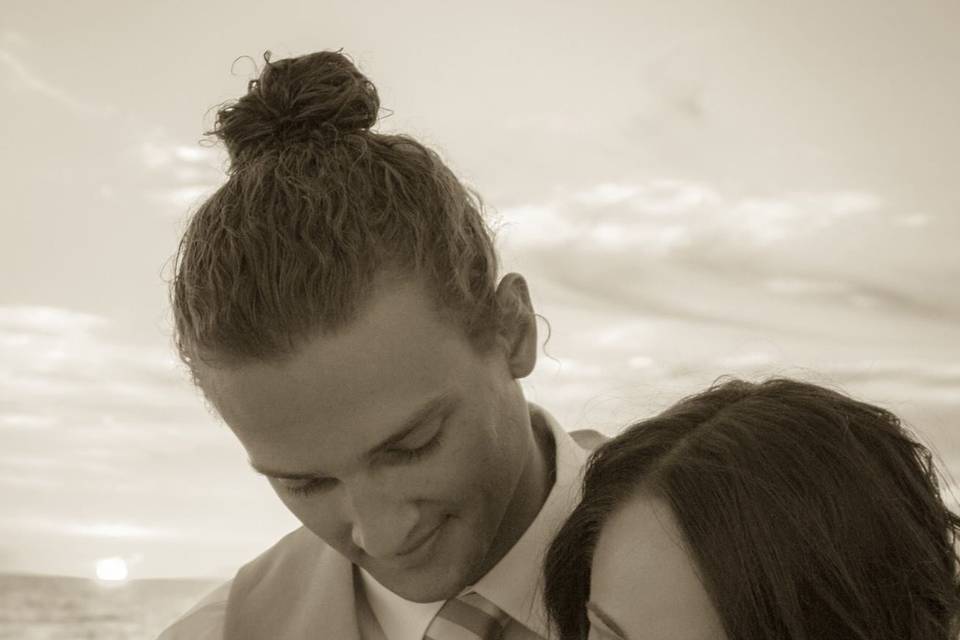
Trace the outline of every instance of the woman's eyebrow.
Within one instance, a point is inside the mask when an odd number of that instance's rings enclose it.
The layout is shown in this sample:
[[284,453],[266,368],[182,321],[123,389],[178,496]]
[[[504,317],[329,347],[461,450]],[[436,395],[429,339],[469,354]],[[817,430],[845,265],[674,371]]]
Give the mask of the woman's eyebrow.
[[586,605],[586,609],[591,612],[611,631],[624,640],[627,640],[627,636],[617,623],[594,602],[588,602]]

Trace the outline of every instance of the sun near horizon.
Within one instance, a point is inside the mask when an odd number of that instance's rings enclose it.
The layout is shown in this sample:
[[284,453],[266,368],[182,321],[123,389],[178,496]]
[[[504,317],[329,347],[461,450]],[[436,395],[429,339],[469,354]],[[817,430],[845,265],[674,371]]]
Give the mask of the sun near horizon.
[[129,573],[128,566],[125,560],[120,557],[109,557],[99,559],[96,564],[96,578],[102,582],[117,583],[126,583]]

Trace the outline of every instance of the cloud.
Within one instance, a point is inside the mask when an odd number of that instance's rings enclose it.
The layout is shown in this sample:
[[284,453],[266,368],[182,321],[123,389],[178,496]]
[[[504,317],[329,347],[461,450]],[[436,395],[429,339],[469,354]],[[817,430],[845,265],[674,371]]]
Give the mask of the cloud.
[[708,207],[721,206],[724,198],[714,189],[706,185],[686,181],[666,179],[654,179],[640,183],[627,183],[605,182],[574,192],[570,199],[574,203],[596,208],[604,208],[618,205],[618,209],[606,212],[611,215],[620,214],[624,221],[637,214],[656,217],[687,214]]
[[89,524],[71,524],[66,527],[66,533],[83,536],[117,538],[165,538],[176,537],[173,532],[160,529],[140,526],[128,523],[114,522],[101,522]]
[[141,160],[148,169],[157,169],[174,165],[216,165],[219,161],[220,155],[213,146],[188,145],[171,141],[165,138],[164,134],[159,131],[154,131],[144,140],[140,143],[138,151]]
[[605,205],[618,204],[636,196],[639,192],[639,187],[634,185],[624,185],[613,183],[602,183],[577,193],[574,197],[577,201],[590,206],[601,206]]
[[753,247],[764,247],[801,236],[816,234],[852,217],[870,215],[884,204],[876,195],[853,190],[822,193],[787,193],[777,197],[729,197],[707,185],[689,181],[657,179],[638,183],[604,182],[542,204],[523,204],[503,209],[499,213],[506,230],[506,241],[521,248],[525,245],[564,247],[586,252],[610,250],[644,252],[660,255],[720,242],[734,244],[741,250],[745,241]]
[[829,372],[833,375],[849,381],[870,381],[893,380],[908,381],[917,386],[954,388],[960,393],[960,364],[952,361],[941,362],[913,359],[871,359],[851,361],[830,366]]
[[721,371],[738,371],[749,370],[773,366],[776,360],[773,354],[765,351],[747,350],[721,356],[717,359],[716,363]]
[[498,236],[506,264],[521,263],[525,272],[550,281],[580,298],[678,319],[772,329],[791,325],[793,331],[822,330],[808,319],[820,310],[824,320],[836,311],[847,315],[834,319],[838,326],[852,326],[855,313],[875,312],[888,319],[897,314],[936,321],[960,315],[956,299],[942,294],[949,289],[945,270],[924,265],[937,258],[918,246],[904,246],[902,234],[892,233],[886,202],[873,193],[851,188],[822,192],[792,191],[777,195],[731,194],[704,183],[674,178],[637,181],[609,181],[562,191],[542,202],[521,203],[499,210]]
[[726,211],[721,213],[734,231],[742,231],[755,243],[766,245],[791,239],[800,234],[808,235],[826,230],[844,218],[872,213],[881,207],[883,201],[871,194],[854,191],[842,191],[831,193],[789,193],[776,198],[749,198],[732,202]]
[[645,355],[637,355],[629,358],[627,362],[629,368],[634,369],[648,369],[656,365],[655,359]]
[[127,522],[72,522],[40,516],[16,516],[0,518],[0,529],[12,530],[21,533],[29,532],[43,534],[52,534],[104,538],[172,538],[177,536],[174,532],[154,527],[146,527]]
[[[152,347],[124,340],[115,323],[101,316],[64,308],[0,304],[0,504],[4,505],[0,526],[23,537],[42,532],[68,541],[82,538],[160,539],[196,521],[195,514],[214,511],[210,504],[240,504],[251,499],[252,474],[247,478],[241,448],[232,436],[208,410],[170,347]],[[255,488],[266,495],[270,489],[257,484]],[[208,518],[197,525],[198,530],[208,525]]]
[[125,343],[111,338],[108,333],[111,323],[103,317],[73,310],[51,307],[0,305],[0,394],[9,399],[0,413],[0,425],[36,426],[67,417],[72,424],[93,418],[100,424],[110,415],[121,417],[158,409],[173,411],[193,404],[197,400],[184,394],[185,377],[171,348],[151,347]]
[[926,214],[918,213],[914,213],[912,214],[900,215],[893,218],[892,221],[894,225],[908,228],[919,228],[928,226],[933,221],[933,217]]
[[582,133],[590,129],[588,123],[581,119],[562,112],[545,112],[541,113],[520,115],[510,113],[504,121],[504,127],[511,131],[521,131],[528,132],[532,129],[536,129],[552,135],[568,135],[576,133]]
[[172,205],[171,212],[182,214],[196,206],[202,202],[216,190],[216,186],[200,184],[202,185],[188,185],[180,187],[170,188],[155,191],[151,195],[154,200],[167,205]]
[[[528,275],[541,312],[554,324],[555,333],[548,350],[564,367],[545,358],[523,388],[558,415],[568,428],[589,427],[612,433],[631,420],[648,415],[687,394],[702,390],[720,375],[731,374],[751,379],[780,375],[851,387],[857,397],[878,402],[905,400],[931,411],[957,412],[960,407],[960,383],[955,366],[958,310],[950,295],[949,270],[929,268],[927,253],[904,245],[904,233],[895,231],[890,203],[861,188],[775,193],[737,193],[691,179],[605,181],[556,191],[542,201],[521,202],[500,211],[504,264]],[[917,409],[908,405],[905,412],[947,449],[955,450],[949,429],[916,417]],[[929,286],[943,277],[944,287]]]
[[29,40],[20,32],[9,30],[0,31],[0,43],[13,45],[14,46],[20,46],[28,44]]
[[153,129],[133,148],[133,154],[148,171],[159,175],[150,184],[162,183],[160,187],[152,186],[147,189],[147,197],[152,201],[161,205],[166,213],[179,216],[183,215],[215,191],[224,180],[223,164],[224,158],[222,150],[211,145],[187,144],[171,139],[163,130]]
[[[29,90],[46,97],[66,107],[72,111],[86,116],[107,117],[112,115],[116,112],[115,108],[92,103],[78,97],[46,80],[21,61],[15,54],[5,49],[0,49],[0,64],[7,68],[19,85]],[[4,40],[8,43],[22,43],[23,39],[18,39],[14,33],[6,32]]]
[[787,295],[824,295],[841,294],[849,292],[849,286],[843,282],[797,277],[772,277],[763,282],[766,289],[775,293]]
[[101,316],[62,308],[38,306],[0,306],[0,330],[5,335],[21,333],[32,333],[53,334],[62,333],[73,335],[86,333],[96,327],[100,327],[106,324],[106,319]]
[[7,429],[27,429],[32,430],[50,427],[58,423],[58,419],[54,416],[44,415],[18,414],[8,414],[4,415],[0,415],[0,431]]

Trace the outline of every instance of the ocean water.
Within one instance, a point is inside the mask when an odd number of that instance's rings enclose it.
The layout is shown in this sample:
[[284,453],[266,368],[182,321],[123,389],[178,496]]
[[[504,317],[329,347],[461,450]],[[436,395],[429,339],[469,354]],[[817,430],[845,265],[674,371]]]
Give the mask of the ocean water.
[[163,629],[204,595],[214,589],[221,582],[205,580],[136,580],[115,584],[80,578],[0,574],[0,640],[154,640]]

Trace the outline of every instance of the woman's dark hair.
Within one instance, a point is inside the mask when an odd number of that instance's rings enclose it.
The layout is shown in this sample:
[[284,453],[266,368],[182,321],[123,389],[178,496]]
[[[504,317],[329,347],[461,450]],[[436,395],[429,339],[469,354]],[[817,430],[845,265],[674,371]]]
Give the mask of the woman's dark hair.
[[956,637],[960,595],[956,542],[960,519],[943,504],[930,452],[910,436],[891,412],[815,385],[781,378],[757,384],[731,379],[680,402],[654,418],[633,425],[593,453],[586,469],[581,501],[551,544],[545,563],[545,603],[562,640],[586,638],[589,627],[584,609],[590,593],[591,562],[598,534],[610,514],[640,492],[663,499],[671,508],[730,640],[810,639],[943,640]]
[[438,311],[459,325],[476,346],[482,348],[501,325],[495,292],[498,266],[491,233],[481,216],[481,201],[456,178],[436,153],[408,136],[384,134],[372,130],[379,116],[379,99],[375,87],[343,54],[326,51],[274,61],[265,53],[265,65],[242,98],[219,109],[212,134],[224,141],[231,160],[227,181],[194,213],[178,247],[171,293],[178,352],[195,375],[194,362],[238,364],[249,360],[281,360],[314,335],[334,332],[352,321],[382,275],[420,278],[433,295]]

